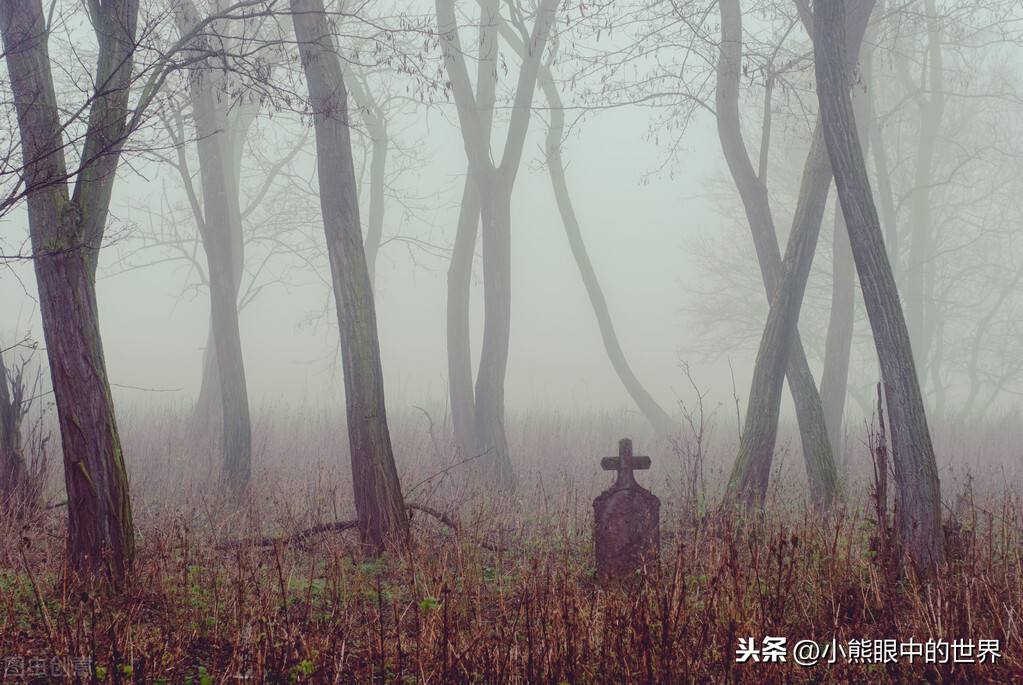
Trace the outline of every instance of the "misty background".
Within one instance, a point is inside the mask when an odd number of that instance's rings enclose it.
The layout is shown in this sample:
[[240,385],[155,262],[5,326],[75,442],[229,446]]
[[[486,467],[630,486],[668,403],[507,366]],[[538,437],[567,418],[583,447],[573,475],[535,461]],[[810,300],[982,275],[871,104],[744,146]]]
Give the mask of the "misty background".
[[[744,404],[767,307],[740,200],[728,177],[713,121],[713,78],[697,65],[686,86],[707,104],[686,109],[668,99],[646,99],[639,83],[654,62],[667,66],[715,53],[712,43],[688,52],[684,41],[612,69],[594,66],[594,55],[634,49],[638,28],[631,25],[599,38],[584,25],[562,29],[575,46],[555,66],[572,126],[563,146],[569,186],[587,246],[627,358],[646,389],[670,412],[697,399],[682,364],[686,361],[708,407],[723,405],[726,416]],[[939,2],[947,38],[964,35],[964,46],[945,45],[947,97],[935,158],[933,223],[939,231],[928,261],[937,265],[934,291],[944,315],[939,338],[948,343],[924,389],[929,406],[953,411],[970,391],[966,372],[974,334],[992,333],[978,343],[991,379],[980,404],[990,411],[1016,404],[1021,390],[1020,316],[1023,312],[1019,149],[1021,66],[1018,23],[995,28]],[[116,399],[125,406],[189,406],[199,391],[209,320],[205,257],[177,171],[158,159],[173,156],[160,115],[135,137],[118,172],[97,287],[105,354]],[[242,164],[243,206],[259,196],[270,167],[292,154],[245,222],[248,237],[240,319],[247,379],[253,407],[341,401],[342,385],[327,262],[323,251],[310,122],[286,107],[263,104],[245,143]],[[388,104],[389,156],[383,244],[376,262],[375,293],[388,406],[397,409],[421,404],[443,412],[447,391],[444,326],[446,273],[466,165],[454,110],[441,85],[426,98],[408,88],[409,78],[381,66],[368,81]],[[509,410],[636,410],[607,360],[589,301],[568,247],[544,163],[545,103],[539,89],[512,206],[512,331],[506,402]],[[916,78],[927,61],[911,36],[914,18],[897,20],[880,13],[867,39],[875,54],[874,79],[887,85],[874,95],[882,133],[892,137],[893,169],[910,177],[912,137],[919,118],[908,94],[896,92],[902,68]],[[780,243],[784,244],[808,140],[814,97],[810,56],[803,55],[773,99],[770,186]],[[4,265],[0,280],[0,320],[4,343],[42,341],[34,279],[28,255],[27,217],[20,206],[0,220]],[[832,193],[800,323],[812,369],[819,380],[829,305]],[[857,286],[857,310],[847,417],[863,416],[879,376]],[[764,79],[752,61],[741,86],[747,147],[755,158],[763,115]],[[789,19],[751,13],[746,28],[750,42],[772,40]],[[483,319],[479,256],[473,284],[473,358],[476,365]],[[79,17],[50,48],[56,63],[76,40],[91,40]],[[809,51],[809,39],[798,24],[785,34],[785,55]],[[368,131],[360,121],[354,139],[357,169],[368,165]],[[906,222],[913,185],[908,179],[896,199],[899,221]],[[195,175],[194,142],[186,128],[184,143]],[[515,70],[499,74],[499,89],[514,86]],[[503,141],[503,110],[499,103],[494,141]],[[782,411],[792,415],[787,392]],[[363,182],[363,223],[368,192]],[[69,86],[74,66],[62,75]]]

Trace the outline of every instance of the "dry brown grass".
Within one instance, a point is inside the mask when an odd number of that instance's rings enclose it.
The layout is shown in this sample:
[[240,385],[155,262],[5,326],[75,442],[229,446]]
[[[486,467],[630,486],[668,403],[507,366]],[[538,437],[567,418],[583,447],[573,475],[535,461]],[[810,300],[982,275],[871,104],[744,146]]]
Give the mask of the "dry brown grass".
[[[351,532],[317,535],[299,543],[217,550],[217,542],[248,537],[285,536],[305,527],[353,518],[343,424],[334,413],[274,410],[257,416],[255,488],[247,508],[233,509],[211,484],[219,470],[211,443],[191,438],[183,419],[140,412],[122,421],[139,538],[135,581],[119,596],[69,585],[62,570],[63,508],[40,513],[27,522],[0,521],[0,657],[45,658],[90,657],[91,675],[80,682],[229,683],[245,673],[255,682],[520,683],[856,682],[1021,682],[1023,673],[1020,469],[1019,428],[1010,420],[986,430],[947,421],[936,437],[946,475],[945,494],[956,514],[949,561],[931,583],[893,577],[875,559],[877,528],[869,513],[866,446],[854,448],[846,509],[828,518],[807,513],[796,441],[782,439],[769,509],[762,523],[706,518],[707,503],[716,503],[734,451],[734,427],[720,426],[700,444],[706,478],[693,502],[692,435],[661,444],[648,439],[637,419],[627,414],[521,416],[508,423],[521,484],[513,497],[497,497],[467,482],[449,462],[441,419],[415,410],[392,425],[407,498],[448,512],[460,522],[460,534],[417,512],[410,551],[374,560],[362,556]],[[635,438],[637,453],[651,453],[655,467],[638,478],[662,498],[662,564],[622,583],[603,584],[592,576],[592,498],[612,480],[597,465],[626,434]],[[792,663],[735,663],[740,638],[768,636],[821,641],[998,639],[1003,657],[995,665],[910,663],[907,656],[892,664],[833,663],[806,668]]]

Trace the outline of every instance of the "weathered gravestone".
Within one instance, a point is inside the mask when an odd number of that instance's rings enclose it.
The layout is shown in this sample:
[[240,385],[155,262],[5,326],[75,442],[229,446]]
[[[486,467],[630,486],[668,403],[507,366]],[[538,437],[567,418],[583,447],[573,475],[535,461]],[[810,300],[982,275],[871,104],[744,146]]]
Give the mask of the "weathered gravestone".
[[618,474],[615,484],[594,500],[594,530],[596,570],[600,577],[620,578],[629,575],[647,563],[659,559],[659,516],[660,500],[636,482],[633,471],[650,469],[651,459],[647,456],[632,456],[632,439],[625,438],[619,441],[619,457],[602,458],[601,465],[604,470],[616,470]]

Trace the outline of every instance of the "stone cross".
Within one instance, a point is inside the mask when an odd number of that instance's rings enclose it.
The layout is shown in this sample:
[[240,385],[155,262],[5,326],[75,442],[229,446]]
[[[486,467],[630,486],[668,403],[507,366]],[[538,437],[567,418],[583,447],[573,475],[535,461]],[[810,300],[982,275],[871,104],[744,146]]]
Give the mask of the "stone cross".
[[619,441],[619,456],[603,458],[601,464],[602,469],[617,471],[617,478],[613,485],[594,500],[594,536],[597,574],[604,578],[619,578],[629,575],[643,566],[659,559],[659,499],[636,482],[633,471],[650,469],[650,456],[632,456],[632,441],[626,438]]
[[601,466],[603,470],[618,471],[618,477],[612,489],[623,489],[638,485],[633,474],[633,470],[648,470],[652,464],[649,456],[632,456],[632,439],[624,438],[619,441],[619,457],[606,457],[601,460]]

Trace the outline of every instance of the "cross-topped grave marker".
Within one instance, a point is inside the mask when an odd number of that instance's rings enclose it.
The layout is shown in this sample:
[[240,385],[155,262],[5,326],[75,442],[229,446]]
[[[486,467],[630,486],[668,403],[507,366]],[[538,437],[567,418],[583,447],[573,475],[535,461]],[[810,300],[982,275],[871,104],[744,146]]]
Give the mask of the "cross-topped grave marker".
[[618,470],[618,477],[612,489],[621,489],[630,487],[637,484],[633,474],[633,470],[648,470],[652,464],[649,456],[632,456],[632,441],[628,438],[624,438],[619,441],[619,457],[602,457],[601,464],[602,470]]
[[659,499],[636,482],[633,471],[650,469],[651,459],[647,456],[632,456],[632,439],[619,440],[619,457],[606,457],[601,460],[601,469],[618,472],[614,485],[594,500],[594,532],[597,574],[603,577],[623,577],[659,558]]

